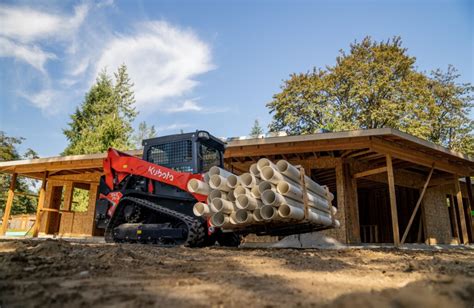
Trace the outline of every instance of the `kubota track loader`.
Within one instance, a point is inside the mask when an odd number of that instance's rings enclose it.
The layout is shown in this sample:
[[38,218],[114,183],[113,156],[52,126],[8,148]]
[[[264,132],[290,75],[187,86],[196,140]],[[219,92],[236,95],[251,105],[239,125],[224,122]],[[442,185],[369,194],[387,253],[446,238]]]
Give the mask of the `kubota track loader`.
[[187,189],[187,183],[192,178],[203,179],[203,174],[213,166],[223,166],[223,157],[225,144],[205,131],[173,135],[144,140],[143,159],[120,152],[114,149],[109,149],[107,157],[104,161],[104,174],[101,178],[95,216],[97,228],[105,229],[105,239],[109,242],[129,242],[152,243],[164,245],[184,245],[194,247],[213,245],[216,241],[223,246],[238,246],[241,237],[233,233],[224,233],[210,226],[205,219],[193,215],[192,208],[197,201],[206,201],[206,196],[190,193]]

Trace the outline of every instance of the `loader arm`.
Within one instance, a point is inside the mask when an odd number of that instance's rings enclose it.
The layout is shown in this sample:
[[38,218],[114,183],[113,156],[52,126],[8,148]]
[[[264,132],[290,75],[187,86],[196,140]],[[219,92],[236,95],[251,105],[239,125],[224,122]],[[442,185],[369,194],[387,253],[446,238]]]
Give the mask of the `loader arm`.
[[[188,182],[192,179],[204,180],[202,174],[195,174],[179,172],[169,168],[148,162],[144,160],[119,151],[110,147],[103,164],[105,179],[106,184],[110,190],[114,190],[114,186],[120,183],[129,175],[135,175],[174,186],[193,195],[198,201],[206,201],[206,196],[189,192],[187,188]],[[152,189],[151,184],[148,189]]]

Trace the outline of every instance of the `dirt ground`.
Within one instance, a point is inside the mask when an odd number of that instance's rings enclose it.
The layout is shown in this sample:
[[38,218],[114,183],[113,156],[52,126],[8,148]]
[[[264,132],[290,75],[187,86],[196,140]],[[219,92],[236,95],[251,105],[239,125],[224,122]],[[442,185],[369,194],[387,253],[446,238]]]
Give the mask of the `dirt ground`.
[[233,307],[252,306],[277,307],[300,306],[363,307],[474,307],[474,249],[433,251],[423,251],[387,249],[302,250],[290,249],[233,249],[216,247],[200,249],[179,248],[159,248],[151,245],[113,244],[85,244],[54,240],[21,241],[3,240],[0,244],[0,307],[31,307],[35,306],[52,307],[136,307],[149,306],[172,307],[192,306]]

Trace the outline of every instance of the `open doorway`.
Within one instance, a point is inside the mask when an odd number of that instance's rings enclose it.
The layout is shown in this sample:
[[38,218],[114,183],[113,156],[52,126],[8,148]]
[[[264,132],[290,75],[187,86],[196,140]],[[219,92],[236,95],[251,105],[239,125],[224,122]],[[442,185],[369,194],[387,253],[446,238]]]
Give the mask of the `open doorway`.
[[[362,243],[394,243],[389,193],[387,184],[364,179],[358,181],[358,195],[359,217],[361,240]],[[402,236],[407,226],[414,209],[419,196],[419,190],[411,188],[396,186],[397,211],[400,236]],[[423,227],[421,221],[421,210],[418,210],[405,242],[412,243],[423,242],[425,237]]]

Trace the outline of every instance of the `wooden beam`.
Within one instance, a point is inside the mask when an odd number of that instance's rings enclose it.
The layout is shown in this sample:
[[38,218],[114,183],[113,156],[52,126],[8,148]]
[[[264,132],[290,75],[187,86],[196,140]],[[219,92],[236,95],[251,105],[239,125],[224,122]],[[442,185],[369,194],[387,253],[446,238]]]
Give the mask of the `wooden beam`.
[[360,160],[369,161],[374,159],[378,159],[385,156],[384,154],[376,153],[374,154],[373,154],[357,159]]
[[[294,165],[298,165],[303,162],[308,166],[307,172],[309,173],[311,169],[316,169],[335,168],[337,164],[341,161],[341,158],[326,157],[314,158],[316,157],[311,157],[303,160],[294,158],[289,158],[288,161]],[[234,158],[226,158],[224,163],[231,165],[235,168],[239,169],[239,171],[244,172],[248,172],[248,169],[251,164],[250,160],[244,163],[236,162],[231,161]]]
[[33,164],[29,165],[25,164],[19,164],[15,166],[9,166],[0,168],[0,172],[15,172],[20,174],[27,173],[43,172],[47,171],[51,172],[56,171],[68,170],[69,171],[73,170],[88,169],[98,169],[102,170],[103,164],[103,159],[95,159],[97,160],[89,159],[79,161],[74,161],[46,162],[39,164]]
[[62,180],[66,181],[85,182],[99,182],[100,180],[101,173],[84,173],[80,174],[75,174],[57,175],[49,176],[48,179],[51,180]]
[[375,152],[389,154],[396,158],[414,163],[420,165],[425,166],[430,168],[434,162],[436,165],[436,169],[439,170],[454,174],[459,174],[465,176],[469,175],[471,168],[450,163],[448,161],[440,159],[434,159],[428,155],[419,151],[403,148],[393,143],[383,140],[379,138],[371,138],[371,148]]
[[38,235],[41,223],[41,218],[43,211],[42,211],[44,206],[45,200],[45,195],[48,176],[48,172],[44,172],[41,188],[40,189],[38,202],[36,214],[36,218],[35,223],[33,227],[33,237],[37,237]]
[[454,181],[455,190],[455,194],[457,202],[457,208],[459,216],[459,224],[461,228],[461,231],[462,239],[460,239],[462,244],[468,244],[469,240],[467,232],[466,221],[464,214],[464,210],[462,197],[462,193],[461,188],[459,182],[459,178],[457,175]]
[[410,229],[414,219],[423,199],[425,193],[431,178],[434,170],[434,163],[432,167],[425,183],[422,190],[409,221],[404,233],[402,237],[401,244],[404,244],[405,241]]
[[372,150],[368,149],[367,150],[359,151],[355,153],[351,153],[346,157],[350,158],[353,158],[364,155],[371,153],[372,153]]
[[340,150],[352,150],[368,148],[369,146],[368,138],[352,138],[350,139],[328,140],[297,142],[270,144],[237,146],[230,146],[226,148],[225,157],[226,158],[242,156],[260,156],[282,154],[307,153]]
[[17,173],[13,173],[10,179],[10,185],[9,187],[7,200],[4,212],[2,223],[2,227],[0,231],[0,235],[5,235],[6,232],[8,227],[8,223],[10,216],[12,206],[15,193],[16,184],[17,178]]
[[352,177],[353,178],[355,179],[368,176],[385,172],[387,172],[387,167],[379,167],[381,168],[377,168],[360,172],[353,174]]
[[466,179],[466,184],[468,199],[468,207],[467,211],[468,215],[468,222],[469,224],[468,229],[471,243],[473,243],[474,242],[474,238],[473,231],[474,233],[473,227],[472,216],[471,212],[474,207],[474,203],[473,196],[471,178],[466,176],[465,181]]
[[390,201],[391,213],[392,224],[394,243],[395,247],[400,245],[399,230],[396,198],[395,183],[393,170],[392,159],[391,155],[387,153],[386,158],[387,170],[387,174],[389,190]]
[[19,196],[25,196],[33,198],[38,198],[38,195],[25,192],[16,191],[15,194],[15,196],[21,195]]
[[428,187],[432,187],[444,185],[452,185],[454,180],[454,177],[450,175],[448,176],[443,176],[433,177]]

